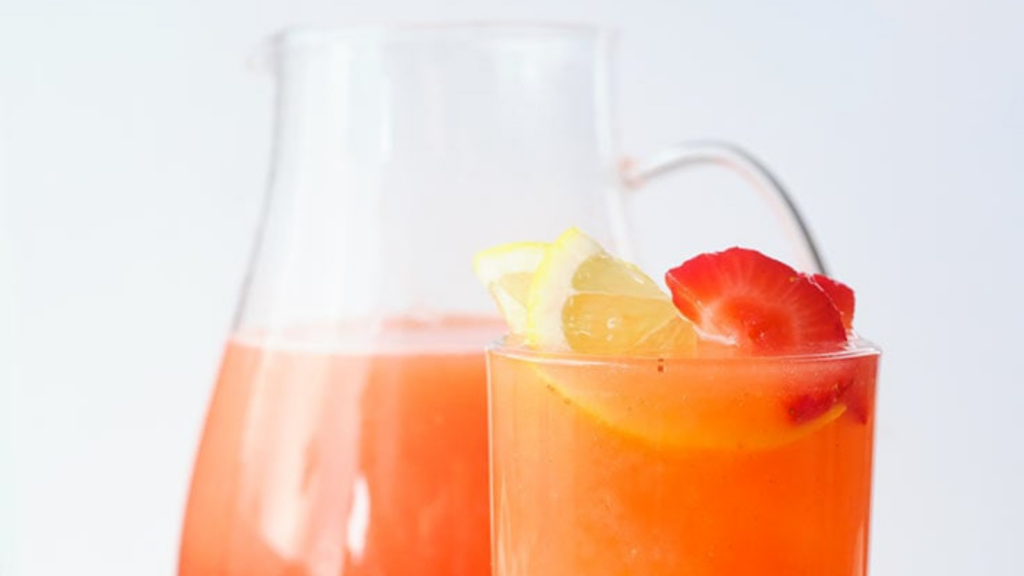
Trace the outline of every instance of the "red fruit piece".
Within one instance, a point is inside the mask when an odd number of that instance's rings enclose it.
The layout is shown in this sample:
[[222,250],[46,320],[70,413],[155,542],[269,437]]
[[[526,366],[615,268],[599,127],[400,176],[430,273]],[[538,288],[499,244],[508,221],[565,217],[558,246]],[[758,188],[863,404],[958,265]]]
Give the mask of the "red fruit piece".
[[867,380],[852,375],[839,380],[826,389],[797,396],[786,402],[786,409],[789,417],[794,424],[800,424],[812,421],[828,412],[837,403],[842,402],[846,407],[846,414],[857,422],[863,424],[868,422],[870,409],[868,397],[869,392]]
[[840,399],[847,407],[847,413],[860,423],[868,423],[873,410],[877,364],[873,362],[861,362],[857,363],[849,385],[842,394]]
[[704,333],[722,337],[750,353],[772,354],[837,347],[846,341],[846,332],[839,312],[832,300],[814,281],[785,264],[753,250],[738,248],[731,248],[722,252],[700,255],[669,271],[665,277],[676,307]]
[[849,286],[821,274],[814,274],[809,276],[812,282],[819,286],[831,299],[833,303],[839,311],[842,322],[846,330],[851,330],[854,315],[855,305],[855,297],[854,292]]
[[855,418],[858,423],[867,423],[870,409],[867,395],[868,393],[866,383],[862,381],[854,381],[843,393],[841,399],[847,405],[847,412]]
[[844,396],[852,381],[845,380],[836,382],[826,389],[812,393],[799,395],[788,402],[786,407],[788,415],[794,424],[800,424],[812,421],[825,414]]

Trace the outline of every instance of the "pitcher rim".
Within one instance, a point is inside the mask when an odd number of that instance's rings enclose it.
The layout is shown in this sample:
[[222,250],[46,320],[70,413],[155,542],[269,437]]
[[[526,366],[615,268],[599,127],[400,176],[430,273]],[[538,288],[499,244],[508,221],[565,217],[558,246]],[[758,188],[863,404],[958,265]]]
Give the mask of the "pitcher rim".
[[493,35],[516,36],[559,36],[569,38],[605,39],[614,35],[614,30],[600,25],[566,21],[526,20],[472,20],[468,21],[372,23],[367,24],[328,26],[292,26],[280,30],[269,37],[269,43],[279,48],[289,46],[311,44],[343,40],[397,40],[441,33],[489,33]]

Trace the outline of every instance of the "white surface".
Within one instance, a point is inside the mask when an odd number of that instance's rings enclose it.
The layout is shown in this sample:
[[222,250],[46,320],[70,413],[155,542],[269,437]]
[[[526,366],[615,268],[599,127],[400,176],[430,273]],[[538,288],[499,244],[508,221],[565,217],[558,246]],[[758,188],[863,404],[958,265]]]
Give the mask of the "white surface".
[[[109,575],[173,575],[180,522],[193,453],[223,338],[229,323],[264,183],[270,108],[267,82],[246,73],[243,61],[261,38],[285,24],[512,17],[574,20],[613,25],[622,32],[618,60],[621,128],[627,148],[647,152],[681,137],[717,136],[743,142],[772,164],[796,192],[836,273],[859,290],[859,328],[884,347],[872,563],[874,576],[983,574],[997,576],[1021,574],[1017,549],[1024,536],[1024,451],[1020,447],[1024,393],[1017,342],[1023,321],[1021,256],[1024,173],[1018,164],[1024,145],[1024,36],[1020,35],[1021,4],[950,1],[681,3],[658,0],[522,0],[503,10],[497,1],[326,0],[222,2],[13,0],[0,5],[0,138],[6,143],[9,219],[18,282],[16,355],[22,377],[1,384],[13,399],[15,483],[0,477],[0,490],[18,494],[14,523],[20,542],[13,576],[92,573]],[[633,213],[645,230],[640,243],[659,267],[680,257],[667,229],[694,227],[699,207],[679,189],[704,185],[749,200],[728,178],[708,174],[659,186]],[[753,203],[731,209],[741,225],[720,241],[754,243],[771,231]]]

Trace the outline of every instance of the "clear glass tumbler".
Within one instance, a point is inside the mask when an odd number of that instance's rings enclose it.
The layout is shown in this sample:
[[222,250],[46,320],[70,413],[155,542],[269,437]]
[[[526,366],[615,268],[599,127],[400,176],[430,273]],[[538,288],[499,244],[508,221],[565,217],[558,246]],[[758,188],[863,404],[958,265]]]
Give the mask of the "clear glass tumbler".
[[861,341],[843,352],[783,357],[673,358],[603,357],[574,354],[552,355],[501,344],[489,349],[491,405],[494,576],[624,575],[669,576],[806,575],[865,576],[867,560],[876,376],[880,352]]

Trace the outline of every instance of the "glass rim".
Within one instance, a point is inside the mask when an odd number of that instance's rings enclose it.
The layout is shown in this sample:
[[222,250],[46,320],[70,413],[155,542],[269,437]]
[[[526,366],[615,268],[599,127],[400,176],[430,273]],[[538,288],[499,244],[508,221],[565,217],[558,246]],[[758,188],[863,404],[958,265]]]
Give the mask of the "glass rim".
[[471,20],[467,21],[418,22],[399,22],[342,26],[295,26],[282,29],[270,37],[269,44],[279,48],[300,45],[328,44],[340,41],[366,41],[375,42],[398,41],[447,36],[453,34],[478,34],[482,37],[534,37],[543,36],[603,40],[613,37],[615,33],[612,29],[597,25],[565,21],[529,20]]
[[496,355],[512,359],[539,363],[590,366],[659,365],[681,366],[718,364],[723,365],[750,364],[807,363],[813,362],[845,360],[870,356],[881,357],[882,348],[870,341],[857,336],[852,337],[844,348],[839,350],[813,351],[761,356],[745,355],[726,356],[722,355],[695,356],[655,355],[651,354],[639,355],[606,355],[568,351],[549,351],[532,349],[523,344],[507,342],[510,336],[506,335],[485,346],[487,355]]

